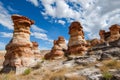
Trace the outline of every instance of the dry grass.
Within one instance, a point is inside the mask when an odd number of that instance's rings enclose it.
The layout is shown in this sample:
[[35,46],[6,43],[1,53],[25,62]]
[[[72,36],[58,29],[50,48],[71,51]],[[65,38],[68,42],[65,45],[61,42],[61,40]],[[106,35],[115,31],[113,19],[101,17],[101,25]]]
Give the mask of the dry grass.
[[111,69],[120,69],[120,61],[114,60],[104,60],[106,61],[102,61],[103,65],[104,66],[100,67],[100,70],[103,72],[105,72]]
[[61,79],[63,78],[65,73],[68,71],[67,68],[63,68],[61,69],[57,70],[59,71],[53,72],[52,73],[50,76],[50,80],[55,80],[52,78],[62,78],[59,80],[63,80]]
[[53,76],[48,80],[86,80],[86,77],[82,76],[71,76],[70,78],[66,78],[65,76],[58,75],[60,76]]
[[11,72],[8,74],[0,74],[0,80],[57,80],[55,79],[64,80],[85,80],[87,79],[83,76],[72,76],[69,78],[67,78],[64,76],[67,72],[68,74],[68,69],[67,68],[63,68],[61,69],[57,70],[59,71],[54,72],[50,70],[45,70],[37,69],[39,70],[34,70],[30,73],[26,75],[16,75],[12,72]]
[[78,76],[80,77],[76,76],[73,76],[64,80],[87,80],[85,76]]
[[0,74],[0,80],[18,80],[17,77],[18,76],[15,76],[14,72],[10,72],[9,74]]
[[49,80],[86,80],[86,77],[82,76],[78,76],[72,75],[69,77],[65,77],[65,74],[74,72],[78,70],[83,69],[83,66],[76,66],[73,68],[67,68],[65,67],[61,69],[56,72],[52,72],[50,76]]

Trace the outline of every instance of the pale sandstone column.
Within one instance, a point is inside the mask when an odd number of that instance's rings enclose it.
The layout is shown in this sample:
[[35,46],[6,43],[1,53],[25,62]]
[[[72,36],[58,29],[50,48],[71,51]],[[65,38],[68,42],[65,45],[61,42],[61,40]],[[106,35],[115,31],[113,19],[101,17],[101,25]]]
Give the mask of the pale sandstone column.
[[9,67],[19,68],[24,67],[31,67],[33,65],[34,61],[34,54],[32,50],[33,45],[30,41],[30,27],[34,22],[26,17],[18,15],[13,15],[12,18],[14,25],[14,30],[12,39],[10,41],[6,46],[6,50],[7,52],[5,56],[5,60],[3,64],[4,68]]

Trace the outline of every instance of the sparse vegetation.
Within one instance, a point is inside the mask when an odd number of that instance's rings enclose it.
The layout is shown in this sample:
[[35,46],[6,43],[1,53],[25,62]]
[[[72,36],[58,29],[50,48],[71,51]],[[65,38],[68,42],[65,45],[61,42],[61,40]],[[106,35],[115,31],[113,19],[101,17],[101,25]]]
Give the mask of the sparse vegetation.
[[25,70],[23,74],[23,75],[27,75],[31,73],[31,69],[29,68]]
[[0,80],[17,80],[17,78],[14,73],[15,72],[11,72],[8,74],[0,74]]
[[102,68],[101,66],[100,68],[102,72],[109,71],[111,69],[120,69],[120,62],[116,60],[106,60],[102,62],[103,64]]
[[112,76],[113,77],[111,73],[107,72],[103,72],[103,78],[105,78],[107,80],[111,80]]
[[120,62],[119,62],[116,60],[109,60],[111,61],[107,61],[109,62],[104,65],[108,67],[110,68],[113,68],[120,69]]

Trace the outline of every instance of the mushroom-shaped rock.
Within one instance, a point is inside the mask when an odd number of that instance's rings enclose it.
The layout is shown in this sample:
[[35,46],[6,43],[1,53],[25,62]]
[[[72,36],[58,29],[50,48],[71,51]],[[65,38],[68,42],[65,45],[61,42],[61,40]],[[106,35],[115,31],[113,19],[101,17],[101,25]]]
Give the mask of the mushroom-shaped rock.
[[83,55],[84,53],[87,49],[86,44],[87,46],[87,43],[85,39],[84,40],[84,35],[83,28],[79,22],[75,21],[76,22],[72,22],[69,28],[70,40],[69,38],[68,46],[68,50],[67,54],[73,54],[71,55],[78,54]]
[[19,68],[27,67],[31,67],[35,64],[34,53],[32,50],[33,46],[32,42],[30,40],[30,24],[31,26],[34,22],[26,17],[18,15],[13,15],[12,18],[14,25],[14,29],[13,36],[9,43],[6,46],[6,51],[7,51],[5,55],[5,60],[3,64],[4,68],[3,67],[3,71],[7,71],[6,70],[8,71],[8,69],[10,70],[14,69],[15,70]]

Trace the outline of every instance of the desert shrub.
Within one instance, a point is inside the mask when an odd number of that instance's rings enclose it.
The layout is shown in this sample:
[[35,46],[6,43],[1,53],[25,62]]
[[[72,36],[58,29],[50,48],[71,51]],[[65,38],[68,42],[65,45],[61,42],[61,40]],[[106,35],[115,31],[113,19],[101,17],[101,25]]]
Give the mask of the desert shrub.
[[27,75],[31,73],[31,69],[29,68],[25,70],[23,74],[23,75]]
[[103,74],[103,78],[105,78],[107,80],[111,80],[113,76],[111,73],[107,72],[103,72],[102,76]]

